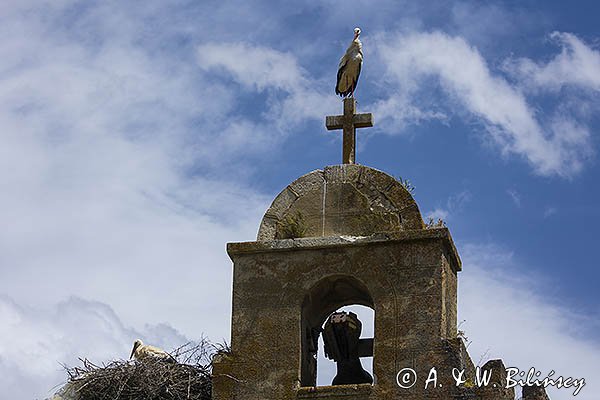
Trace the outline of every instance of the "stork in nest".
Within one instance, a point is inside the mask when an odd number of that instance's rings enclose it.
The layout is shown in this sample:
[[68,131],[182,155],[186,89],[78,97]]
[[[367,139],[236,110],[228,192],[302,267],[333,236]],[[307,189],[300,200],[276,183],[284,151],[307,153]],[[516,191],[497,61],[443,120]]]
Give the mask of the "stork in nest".
[[150,359],[155,359],[165,361],[165,362],[176,363],[175,358],[171,355],[163,350],[157,347],[149,345],[144,345],[140,339],[136,339],[134,343],[130,358],[134,358],[139,361]]

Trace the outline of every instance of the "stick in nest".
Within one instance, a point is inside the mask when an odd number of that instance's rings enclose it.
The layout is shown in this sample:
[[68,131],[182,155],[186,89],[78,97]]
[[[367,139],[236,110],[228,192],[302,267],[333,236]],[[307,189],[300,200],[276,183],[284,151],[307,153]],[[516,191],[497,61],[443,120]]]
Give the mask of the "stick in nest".
[[212,380],[211,382],[212,357],[217,351],[228,351],[228,345],[214,345],[204,340],[198,344],[186,344],[176,349],[171,353],[177,362],[171,363],[158,359],[145,359],[141,361],[130,361],[118,360],[99,366],[86,359],[80,359],[81,365],[70,368],[65,367],[70,382],[58,394],[65,399],[90,400],[101,400],[105,399],[118,400],[178,399],[195,400],[211,400]]

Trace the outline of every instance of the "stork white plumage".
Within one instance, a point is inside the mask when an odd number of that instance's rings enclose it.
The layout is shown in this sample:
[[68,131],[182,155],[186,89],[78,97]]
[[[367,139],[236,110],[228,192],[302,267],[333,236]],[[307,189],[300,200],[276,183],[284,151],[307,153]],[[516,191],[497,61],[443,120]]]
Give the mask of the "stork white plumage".
[[361,31],[358,27],[354,29],[354,38],[350,44],[344,56],[340,60],[339,66],[337,74],[336,93],[337,94],[343,97],[353,97],[361,70],[363,58],[362,49],[362,44],[359,39]]
[[140,339],[136,339],[130,357],[140,361],[150,358],[158,359],[169,362],[176,362],[175,358],[168,353],[161,349],[157,347],[149,345],[144,345]]

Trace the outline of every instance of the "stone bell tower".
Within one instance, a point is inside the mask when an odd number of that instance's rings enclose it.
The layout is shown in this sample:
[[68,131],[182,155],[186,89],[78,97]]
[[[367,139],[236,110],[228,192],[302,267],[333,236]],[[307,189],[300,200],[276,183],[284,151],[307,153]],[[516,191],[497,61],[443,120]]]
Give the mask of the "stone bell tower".
[[[219,354],[214,360],[213,379],[213,398],[217,400],[365,399],[514,399],[514,391],[502,388],[500,384],[487,388],[457,387],[452,377],[452,368],[464,369],[466,376],[473,377],[474,366],[461,339],[457,337],[457,275],[461,268],[461,262],[449,231],[446,227],[426,227],[413,197],[401,183],[388,174],[366,166],[354,164],[354,127],[369,126],[367,114],[354,114],[354,98],[344,100],[351,113],[346,116],[327,117],[328,128],[344,128],[344,164],[313,171],[295,180],[278,195],[262,219],[256,242],[228,243],[227,250],[233,262],[233,294],[231,340],[231,352]],[[374,337],[361,339],[359,356],[373,356],[374,382],[325,386],[316,386],[317,339],[328,316],[343,306],[354,304],[368,306],[374,310]],[[405,368],[415,370],[417,383],[408,388],[398,373]],[[437,387],[424,387],[432,366],[437,368]]]

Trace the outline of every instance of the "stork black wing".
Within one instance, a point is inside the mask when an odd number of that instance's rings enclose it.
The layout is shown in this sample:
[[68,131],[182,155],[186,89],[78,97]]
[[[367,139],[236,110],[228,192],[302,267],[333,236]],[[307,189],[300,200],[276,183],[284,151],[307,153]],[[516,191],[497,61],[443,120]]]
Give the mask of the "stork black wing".
[[345,63],[339,67],[337,74],[337,80],[335,90],[336,94],[342,96],[344,96],[347,95],[341,92],[340,93],[339,87],[341,78],[344,71],[346,67],[347,63],[347,62]]

